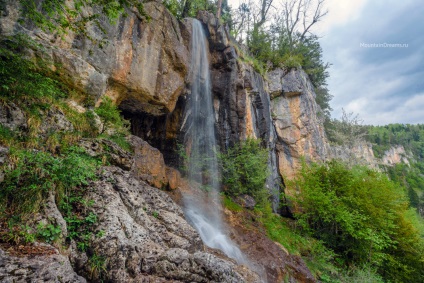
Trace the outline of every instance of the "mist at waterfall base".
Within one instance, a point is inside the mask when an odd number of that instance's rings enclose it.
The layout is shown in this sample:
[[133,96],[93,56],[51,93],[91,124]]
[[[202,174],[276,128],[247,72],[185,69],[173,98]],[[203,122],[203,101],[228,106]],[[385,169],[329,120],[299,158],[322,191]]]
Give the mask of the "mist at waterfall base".
[[199,186],[208,191],[203,200],[199,204],[199,200],[188,195],[183,195],[185,206],[185,214],[194,227],[199,233],[203,241],[207,246],[221,250],[229,257],[234,259],[240,264],[247,263],[241,251],[225,234],[220,213],[220,201],[219,192],[220,184],[216,151],[215,124],[214,117],[210,75],[206,39],[201,23],[194,19],[192,23],[191,53],[192,53],[190,69],[191,93],[188,99],[188,107],[186,110],[186,146],[189,150],[188,163],[188,176],[191,184]]

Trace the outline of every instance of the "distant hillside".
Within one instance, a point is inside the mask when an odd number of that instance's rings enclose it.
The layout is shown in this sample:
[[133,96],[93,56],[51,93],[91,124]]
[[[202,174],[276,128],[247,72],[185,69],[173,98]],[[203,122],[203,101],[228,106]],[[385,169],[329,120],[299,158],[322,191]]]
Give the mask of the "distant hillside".
[[382,126],[366,126],[368,133],[365,138],[373,144],[374,155],[378,158],[383,158],[390,149],[400,146],[404,147],[403,158],[408,162],[402,162],[391,165],[382,165],[391,179],[406,187],[410,200],[411,205],[416,208],[423,217],[424,215],[424,125],[420,124],[416,125],[392,124]]

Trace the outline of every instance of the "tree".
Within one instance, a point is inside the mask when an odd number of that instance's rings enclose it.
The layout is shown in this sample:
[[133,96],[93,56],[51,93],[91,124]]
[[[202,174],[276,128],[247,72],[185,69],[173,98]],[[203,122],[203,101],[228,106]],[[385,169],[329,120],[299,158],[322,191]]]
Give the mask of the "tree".
[[283,24],[289,38],[290,43],[293,47],[296,44],[295,39],[296,34],[297,36],[297,41],[303,41],[308,33],[310,33],[311,27],[321,20],[324,16],[328,14],[328,10],[323,10],[323,5],[326,0],[318,0],[315,4],[315,1],[309,0],[288,0],[283,2],[282,7],[282,12],[279,16],[282,24]]
[[219,20],[221,18],[222,2],[222,0],[218,0],[217,5],[217,11],[216,16]]
[[342,108],[343,113],[342,114],[341,120],[334,119],[330,121],[326,127],[326,132],[329,139],[332,142],[343,145],[353,145],[359,142],[364,141],[367,134],[367,128],[363,126],[363,120],[359,118],[359,115],[354,115],[354,113],[348,113]]
[[320,240],[339,255],[339,262],[347,266],[358,266],[367,265],[377,268],[380,274],[389,282],[413,282],[422,281],[424,274],[421,263],[424,259],[424,242],[420,235],[419,226],[419,221],[415,212],[409,208],[405,192],[398,184],[389,180],[386,175],[363,166],[356,166],[352,168],[346,164],[336,161],[331,161],[325,164],[319,164],[303,165],[295,180],[286,184],[299,192],[295,198],[295,202],[300,208],[296,214],[299,226],[303,227],[304,231]]

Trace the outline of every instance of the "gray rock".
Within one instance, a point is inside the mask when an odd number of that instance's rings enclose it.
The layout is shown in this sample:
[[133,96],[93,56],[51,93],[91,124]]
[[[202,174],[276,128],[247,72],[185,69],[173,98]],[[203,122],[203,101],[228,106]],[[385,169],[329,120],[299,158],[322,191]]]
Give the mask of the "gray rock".
[[4,104],[0,104],[0,124],[12,130],[17,130],[21,129],[22,130],[27,128],[27,123],[25,115],[23,111],[13,103],[9,102]]
[[268,79],[268,88],[272,98],[282,95],[289,96],[287,97],[301,95],[305,91],[306,81],[309,81],[301,74],[303,73],[294,69],[288,72],[285,70],[278,68],[267,73]]
[[71,122],[66,118],[64,114],[61,110],[52,108],[53,109],[48,110],[46,114],[47,115],[44,115],[42,124],[40,126],[39,130],[40,134],[45,134],[59,132],[59,131],[66,132],[70,132],[74,130],[74,128]]
[[[234,264],[228,262],[213,255],[202,252],[197,252],[192,254],[180,249],[170,249],[165,253],[155,265],[155,272],[165,278],[174,278],[187,282],[245,282],[246,279],[236,272]],[[257,275],[251,272],[250,274],[249,282],[261,282]]]
[[209,35],[209,39],[211,48],[215,50],[222,51],[229,46],[229,38],[228,33],[227,26],[222,25],[219,20],[212,13],[205,11],[199,11],[197,17],[200,21],[204,23]]
[[[0,147],[0,168],[5,164],[7,160],[9,153],[9,148],[1,146]],[[4,172],[0,169],[0,183],[4,181]]]
[[60,282],[75,283],[79,282],[82,283],[87,281],[75,273],[67,257],[60,254],[55,250],[56,254],[35,256],[27,257],[28,256],[20,257],[12,256],[0,248],[0,281],[5,283],[26,282]]
[[[245,282],[242,276],[235,270],[237,266],[227,260],[219,259],[212,255],[203,253],[203,244],[197,232],[186,222],[181,208],[174,203],[166,193],[150,186],[146,182],[131,178],[131,173],[116,167],[104,167],[101,179],[92,184],[86,198],[94,201],[94,205],[87,209],[97,214],[98,220],[93,229],[95,235],[99,230],[104,232],[102,237],[91,237],[91,252],[107,259],[106,271],[102,274],[102,278],[114,282],[139,282],[145,279],[147,274],[157,277],[186,282]],[[79,273],[88,277],[91,273],[85,254],[72,248],[71,259]]]
[[131,169],[133,163],[133,159],[128,151],[127,152],[115,143],[109,140],[105,139],[83,139],[79,141],[79,145],[84,148],[87,154],[93,157],[99,157],[106,156],[108,161],[113,165],[121,168],[125,170]]
[[236,198],[236,202],[242,206],[243,207],[248,209],[252,209],[255,207],[256,203],[255,199],[251,196],[244,194],[242,195],[241,195]]

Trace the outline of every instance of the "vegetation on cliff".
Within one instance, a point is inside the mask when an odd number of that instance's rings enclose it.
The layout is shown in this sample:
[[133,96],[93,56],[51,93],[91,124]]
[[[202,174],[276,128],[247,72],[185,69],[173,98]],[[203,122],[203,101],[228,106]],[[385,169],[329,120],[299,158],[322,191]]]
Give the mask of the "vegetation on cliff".
[[[323,282],[363,282],[364,278],[376,282],[409,282],[423,278],[423,237],[422,222],[409,207],[408,196],[411,205],[419,210],[424,206],[423,185],[423,126],[396,125],[363,128],[358,125],[344,128],[344,121],[332,123],[339,130],[328,135],[340,144],[364,134],[364,129],[368,130],[368,140],[374,143],[376,155],[380,156],[392,145],[401,144],[417,158],[409,166],[402,164],[386,168],[389,177],[365,167],[350,167],[338,162],[304,165],[294,182],[286,183],[299,193],[291,200],[297,209],[294,220],[283,219],[271,211],[265,186],[268,152],[255,140],[248,140],[221,154],[222,182],[226,194],[231,197],[248,194],[254,197],[258,204],[253,213],[253,218],[263,224],[270,238],[281,243],[291,252],[302,256],[316,276]],[[10,148],[9,162],[3,165],[4,176],[0,193],[0,240],[12,243],[32,242],[36,239],[63,244],[75,239],[79,250],[89,250],[89,237],[96,237],[88,228],[98,220],[95,214],[85,212],[91,201],[83,198],[86,185],[97,178],[97,170],[100,164],[108,164],[107,156],[92,158],[77,144],[81,139],[107,137],[128,150],[126,123],[111,100],[106,98],[95,110],[93,98],[63,83],[52,65],[38,54],[34,56],[33,42],[24,38],[2,38],[0,45],[0,102],[7,107],[15,105],[24,112],[26,123],[13,128],[0,125],[0,145]],[[246,31],[246,41],[249,51],[264,69],[269,63],[273,67],[294,68],[303,67],[313,82],[318,95],[317,100],[325,114],[329,115],[331,97],[325,87],[327,65],[322,62],[322,52],[316,37],[297,33],[289,34],[286,27],[271,26],[267,31],[249,15],[249,7],[244,7],[247,19],[253,28]],[[43,1],[44,14],[34,8],[32,1],[22,0],[24,11],[29,19],[48,30],[63,29],[77,30],[93,18],[78,18],[81,6],[61,11],[61,1]],[[57,199],[69,230],[68,239],[63,239],[60,228],[52,223],[31,223],[28,215],[38,212],[51,193]],[[138,1],[76,1],[81,5],[104,5],[103,11],[113,22],[128,7]],[[210,6],[211,2],[189,1],[189,7],[178,2],[167,1],[168,8],[178,15],[194,15],[198,9]],[[105,259],[93,254],[90,260],[99,271],[104,267]],[[52,115],[61,126],[55,128],[42,123]],[[69,97],[83,105],[85,111],[79,111],[68,102]],[[233,210],[241,210],[227,197],[224,203]],[[71,23],[69,15],[73,15],[80,20]]]
[[392,166],[382,166],[387,173],[391,180],[406,188],[411,206],[415,207],[422,217],[424,217],[424,125],[420,124],[415,125],[393,124],[382,126],[366,126],[368,134],[365,138],[373,144],[373,151],[377,158],[382,158],[386,152],[392,147],[403,146],[405,153],[404,157],[409,160],[409,164],[401,162]]
[[[7,159],[0,168],[4,175],[1,182],[0,199],[0,241],[17,244],[32,242],[36,240],[54,243],[60,246],[70,240],[75,240],[79,249],[88,249],[88,239],[93,235],[87,228],[96,221],[96,214],[84,214],[85,208],[91,202],[83,198],[86,186],[97,177],[97,171],[100,165],[108,162],[107,156],[92,158],[78,142],[83,138],[106,138],[120,141],[123,147],[129,145],[122,139],[128,132],[117,108],[107,100],[94,111],[89,109],[93,103],[88,96],[75,90],[63,83],[54,71],[54,66],[40,56],[29,57],[24,54],[31,54],[32,48],[40,51],[39,45],[35,48],[36,43],[23,36],[1,38],[0,45],[0,100],[2,111],[14,111],[23,117],[25,121],[13,122],[13,114],[11,125],[0,125],[0,147],[8,147],[8,154],[2,157]],[[51,195],[56,200],[68,225],[68,234],[66,238],[57,223],[49,219],[45,222],[36,223],[33,217],[45,208],[46,201]],[[86,107],[82,112],[71,105],[69,98],[80,102]]]

